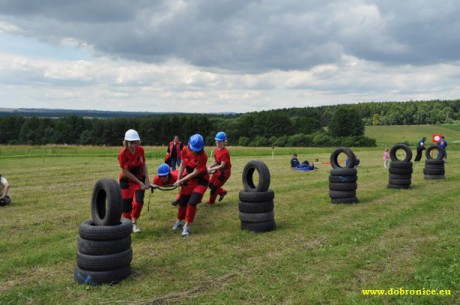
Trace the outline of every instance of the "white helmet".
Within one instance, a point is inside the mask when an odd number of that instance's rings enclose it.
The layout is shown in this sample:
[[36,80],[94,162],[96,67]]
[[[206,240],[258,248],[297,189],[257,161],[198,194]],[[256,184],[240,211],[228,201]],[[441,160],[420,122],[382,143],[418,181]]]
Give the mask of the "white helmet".
[[137,131],[133,129],[128,129],[130,130],[126,131],[124,140],[129,141],[140,141],[140,139],[139,135]]

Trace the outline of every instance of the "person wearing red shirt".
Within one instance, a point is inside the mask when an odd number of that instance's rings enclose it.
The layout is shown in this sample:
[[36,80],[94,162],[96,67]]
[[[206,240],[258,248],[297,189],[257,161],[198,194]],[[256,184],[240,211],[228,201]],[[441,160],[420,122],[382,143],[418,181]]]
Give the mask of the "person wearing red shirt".
[[194,219],[197,210],[196,206],[201,202],[203,196],[207,189],[209,182],[209,174],[207,170],[207,155],[204,150],[204,142],[203,137],[199,134],[195,134],[190,137],[188,145],[184,147],[181,154],[182,156],[182,161],[179,168],[178,179],[174,184],[176,186],[181,186],[180,197],[178,201],[178,215],[177,220],[172,229],[176,230],[183,225],[182,237],[186,237],[190,235],[190,226]]
[[171,162],[164,162],[166,163],[170,163],[172,170],[176,170],[176,165],[180,166],[181,160],[181,152],[184,146],[177,135],[175,135],[172,141],[169,143],[167,151],[166,159],[170,161]]
[[133,232],[137,233],[141,231],[137,223],[141,213],[144,201],[144,197],[145,189],[149,188],[149,178],[147,168],[144,148],[140,144],[140,137],[136,130],[130,128],[125,134],[123,145],[124,147],[118,155],[118,159],[121,170],[119,177],[119,182],[121,190],[123,202],[123,210],[122,215],[123,217],[131,220],[133,224]]
[[214,151],[214,162],[208,167],[208,171],[213,173],[209,184],[210,192],[210,196],[208,201],[206,205],[213,205],[216,200],[218,194],[220,202],[228,192],[222,187],[231,176],[231,167],[230,156],[229,152],[225,146],[227,139],[225,132],[218,132],[215,137],[216,145],[217,146]]

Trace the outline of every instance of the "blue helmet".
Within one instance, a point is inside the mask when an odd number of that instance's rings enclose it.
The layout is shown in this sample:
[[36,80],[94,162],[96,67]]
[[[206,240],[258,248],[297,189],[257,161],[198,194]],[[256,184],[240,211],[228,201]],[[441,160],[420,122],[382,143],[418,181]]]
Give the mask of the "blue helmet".
[[203,150],[204,146],[204,142],[203,137],[199,134],[195,134],[190,137],[188,145],[191,150],[197,152],[199,152]]
[[157,175],[160,176],[165,176],[169,174],[170,172],[170,168],[168,164],[165,163],[161,164],[158,168],[158,170]]
[[218,141],[223,142],[227,140],[227,137],[225,132],[218,132],[215,137],[215,140]]

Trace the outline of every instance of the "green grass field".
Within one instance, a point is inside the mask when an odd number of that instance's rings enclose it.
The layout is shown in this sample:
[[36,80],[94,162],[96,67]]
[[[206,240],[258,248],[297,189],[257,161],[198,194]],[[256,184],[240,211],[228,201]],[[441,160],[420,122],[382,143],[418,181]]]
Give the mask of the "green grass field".
[[[328,195],[328,180],[330,165],[325,164],[334,148],[265,148],[261,149],[230,147],[233,166],[232,176],[225,186],[229,193],[222,203],[210,208],[199,206],[191,236],[185,239],[171,230],[177,210],[168,203],[176,197],[176,192],[146,193],[145,204],[139,223],[143,232],[132,236],[133,259],[131,276],[117,285],[87,286],[74,282],[73,271],[76,261],[78,227],[82,221],[91,218],[90,202],[93,185],[100,178],[117,178],[119,171],[116,156],[121,147],[18,147],[0,146],[0,171],[12,184],[12,204],[0,210],[0,304],[344,304],[460,304],[460,264],[460,210],[459,205],[460,187],[460,145],[452,143],[460,136],[460,130],[454,127],[436,126],[436,133],[445,133],[449,142],[445,181],[423,180],[423,162],[415,164],[411,188],[407,190],[387,189],[388,173],[383,167],[381,146],[407,141],[414,146],[417,139],[424,135],[430,137],[432,129],[419,129],[391,126],[391,128],[372,127],[365,131],[368,136],[377,135],[378,148],[355,148],[361,163],[358,170],[358,205],[331,204]],[[243,189],[241,177],[243,166],[251,159],[263,160],[271,171],[271,187],[275,192],[275,216],[278,230],[259,234],[241,230],[238,215],[238,192]],[[290,155],[294,152],[299,153],[299,159],[318,160],[316,173],[289,170]],[[165,147],[146,147],[151,178],[162,161]],[[362,290],[382,289],[394,295],[378,296],[363,295]],[[416,290],[430,294],[432,289],[438,292],[446,289],[451,295],[408,295]],[[407,295],[396,295],[402,289]],[[146,207],[150,198],[150,211]]]

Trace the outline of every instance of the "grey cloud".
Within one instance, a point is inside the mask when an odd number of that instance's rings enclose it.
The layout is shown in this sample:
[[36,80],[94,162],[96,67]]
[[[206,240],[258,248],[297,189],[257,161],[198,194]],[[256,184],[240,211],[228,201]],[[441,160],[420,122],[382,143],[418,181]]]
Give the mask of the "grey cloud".
[[17,1],[0,1],[0,18],[21,27],[28,35],[51,41],[71,37],[92,45],[95,51],[106,55],[150,63],[158,63],[174,58],[208,69],[222,69],[241,72],[256,73],[277,69],[282,70],[304,70],[323,63],[339,63],[344,55],[354,56],[361,59],[393,65],[403,64],[422,65],[458,60],[460,22],[458,18],[460,6],[456,1],[433,2],[407,1],[308,1],[293,0],[279,1],[244,0],[158,1],[87,0],[83,1]]

